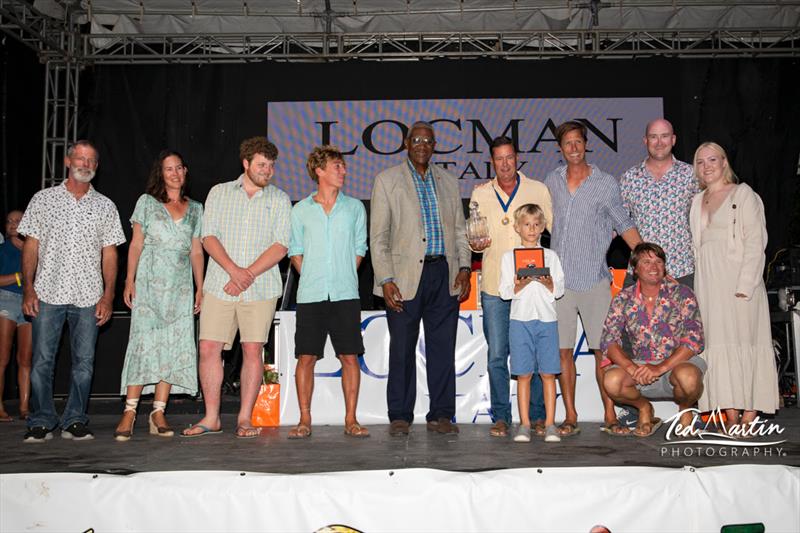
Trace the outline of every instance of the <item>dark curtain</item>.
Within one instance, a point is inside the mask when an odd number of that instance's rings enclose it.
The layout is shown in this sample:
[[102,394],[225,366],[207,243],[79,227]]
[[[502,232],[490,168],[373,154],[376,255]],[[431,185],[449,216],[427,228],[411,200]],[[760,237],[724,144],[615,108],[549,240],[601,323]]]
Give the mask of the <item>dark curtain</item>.
[[[678,59],[509,61],[481,59],[404,62],[264,63],[255,64],[188,66],[104,66],[85,73],[82,82],[82,124],[85,135],[99,142],[102,162],[96,185],[115,200],[124,219],[129,216],[143,188],[150,162],[161,148],[169,146],[183,152],[189,165],[192,195],[202,201],[212,184],[237,177],[241,170],[238,160],[238,143],[247,136],[265,134],[267,101],[415,98],[548,97],[605,97],[660,96],[664,98],[665,116],[673,122],[679,139],[675,152],[679,158],[690,162],[697,144],[714,139],[728,150],[734,170],[762,196],[766,208],[770,241],[768,254],[798,241],[797,172],[800,138],[792,127],[800,121],[800,108],[796,96],[800,81],[800,61],[793,59]],[[281,139],[273,139],[280,149]]]
[[[266,63],[219,65],[100,66],[86,68],[81,77],[80,136],[96,141],[102,156],[95,186],[117,203],[126,231],[131,232],[127,220],[144,186],[150,164],[160,149],[168,146],[183,153],[190,170],[190,194],[202,202],[213,184],[235,178],[241,172],[237,145],[245,137],[267,133],[267,101],[420,98],[545,97],[614,97],[659,96],[664,98],[665,116],[673,122],[678,138],[675,156],[689,162],[698,143],[715,139],[728,150],[735,172],[761,195],[766,208],[769,236],[768,259],[779,249],[800,242],[799,195],[797,173],[800,139],[794,127],[800,120],[797,90],[800,85],[800,59],[671,59],[656,58],[629,60],[566,59],[541,61],[469,60],[431,60],[407,62]],[[3,191],[3,206],[24,205],[40,184],[44,71],[33,52],[10,40],[2,46],[8,100],[5,136],[7,176]],[[282,139],[273,139],[280,149]]]

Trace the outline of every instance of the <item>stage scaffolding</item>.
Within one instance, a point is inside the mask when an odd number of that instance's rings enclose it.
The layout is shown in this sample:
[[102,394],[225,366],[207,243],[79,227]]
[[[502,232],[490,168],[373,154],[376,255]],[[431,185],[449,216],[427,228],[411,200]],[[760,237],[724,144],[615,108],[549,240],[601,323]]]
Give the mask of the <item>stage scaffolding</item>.
[[[359,13],[334,13],[328,0],[324,12],[302,14],[303,2],[298,1],[299,15],[322,20],[325,31],[313,32],[125,33],[111,32],[93,19],[93,2],[60,1],[50,3],[63,10],[63,19],[54,18],[37,10],[32,3],[21,0],[0,0],[0,30],[36,51],[41,62],[46,65],[42,187],[51,186],[63,180],[66,172],[61,163],[66,146],[76,138],[80,73],[86,66],[97,65],[241,63],[268,61],[321,62],[355,60],[366,61],[491,58],[510,60],[537,60],[571,57],[604,59],[648,57],[677,57],[681,58],[738,57],[756,58],[800,56],[800,30],[798,26],[707,28],[675,29],[605,29],[597,26],[597,10],[619,4],[620,14],[624,2],[563,2],[569,9],[591,13],[592,27],[585,29],[485,31],[358,32],[335,31],[333,22],[336,17],[349,17]],[[514,1],[504,8],[497,3],[482,9],[488,12],[520,12],[536,9]],[[448,10],[412,10],[408,1],[406,15],[442,14]],[[173,16],[186,16],[186,6],[176,4]],[[274,17],[289,16],[284,13],[253,13],[254,17]],[[695,7],[703,2],[671,2],[675,6],[684,3]],[[800,5],[800,2],[780,2],[781,5]],[[143,17],[146,2],[139,2]],[[160,11],[158,15],[171,16],[170,11]],[[468,7],[464,12],[482,12]],[[246,17],[248,3],[243,2]]]

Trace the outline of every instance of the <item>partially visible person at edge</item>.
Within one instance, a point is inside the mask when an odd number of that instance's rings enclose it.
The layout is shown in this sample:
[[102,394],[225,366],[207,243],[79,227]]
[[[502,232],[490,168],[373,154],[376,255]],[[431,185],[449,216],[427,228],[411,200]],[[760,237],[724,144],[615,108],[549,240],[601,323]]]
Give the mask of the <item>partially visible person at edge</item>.
[[[483,254],[481,269],[481,305],[483,312],[483,327],[487,348],[491,411],[493,425],[489,431],[491,436],[506,437],[512,421],[510,397],[509,352],[509,320],[512,302],[501,298],[499,293],[500,267],[502,257],[508,251],[520,246],[520,235],[514,228],[513,214],[518,207],[527,204],[538,205],[542,209],[547,231],[552,229],[552,208],[550,194],[547,188],[542,182],[527,178],[518,168],[518,157],[516,148],[510,138],[502,136],[494,139],[489,147],[496,178],[473,189],[470,201],[478,204],[481,215],[486,217],[489,230],[489,242],[469,243],[472,250]],[[541,378],[535,371],[530,381],[530,418],[533,422],[533,430],[538,437],[544,435],[545,427],[543,423],[546,416]]]
[[358,268],[367,250],[366,212],[362,202],[341,192],[345,180],[346,166],[342,153],[335,146],[318,146],[309,154],[306,166],[311,179],[317,183],[317,191],[299,202],[292,208],[289,253],[293,267],[301,274],[297,294],[295,345],[296,368],[295,377],[300,416],[299,423],[288,432],[290,440],[311,437],[311,405],[316,361],[324,357],[325,342],[328,336],[341,366],[341,377],[345,408],[345,435],[357,438],[369,437],[369,430],[358,423],[356,415],[361,373],[358,356],[364,352],[361,330],[360,301],[358,291]]
[[[98,150],[88,140],[79,140],[68,148],[64,163],[68,170],[68,177],[63,183],[37,192],[29,204],[18,228],[19,233],[26,236],[22,254],[23,288],[23,313],[32,317],[32,335],[31,412],[28,419],[24,442],[43,442],[50,439],[55,428],[60,426],[62,439],[89,440],[95,437],[87,425],[89,420],[86,412],[90,393],[98,329],[111,318],[118,265],[117,245],[126,242],[117,209],[112,201],[95,190],[90,184],[98,167]],[[72,358],[69,394],[61,418],[57,415],[53,398],[53,381],[55,362],[64,322],[68,322]]]
[[202,298],[204,259],[200,235],[202,224],[202,205],[186,196],[188,168],[182,155],[172,150],[163,150],[153,163],[144,194],[139,197],[131,219],[133,234],[128,253],[127,275],[123,294],[126,305],[132,309],[130,332],[121,380],[121,393],[126,393],[125,409],[115,431],[115,440],[126,441],[132,437],[138,403],[142,394],[154,393],[153,408],[148,419],[149,433],[169,438],[175,434],[165,419],[165,409],[170,393],[195,395],[197,391],[197,353],[195,341],[194,315],[199,313]]
[[416,122],[409,130],[406,140],[407,160],[378,174],[372,191],[370,236],[371,254],[375,277],[374,293],[384,298],[388,309],[387,320],[390,336],[387,400],[391,436],[408,435],[414,416],[416,393],[416,350],[421,320],[425,328],[427,380],[430,406],[426,416],[426,430],[443,434],[459,433],[458,426],[452,422],[455,412],[455,348],[459,303],[468,297],[470,290],[470,251],[467,243],[465,219],[458,183],[455,177],[430,162],[436,143],[433,127],[427,122]]
[[201,420],[180,434],[185,437],[198,437],[222,432],[220,408],[223,373],[221,351],[230,348],[238,329],[243,355],[240,383],[240,403],[235,432],[236,438],[255,438],[261,430],[251,425],[252,412],[263,375],[263,346],[267,341],[277,302],[282,293],[282,283],[278,264],[288,251],[291,203],[287,194],[270,183],[278,155],[277,146],[261,136],[244,140],[240,145],[239,156],[244,172],[236,180],[215,185],[207,195],[201,236],[204,248],[210,257],[204,283],[200,317],[199,372],[205,407],[205,413]]
[[19,415],[21,420],[26,420],[29,413],[31,363],[32,351],[32,327],[30,319],[24,316],[22,309],[22,275],[21,261],[24,239],[18,232],[18,226],[23,215],[21,210],[13,210],[8,213],[5,222],[6,240],[0,244],[0,422],[9,422],[13,419],[6,410],[2,402],[5,379],[5,371],[10,361],[13,343],[16,334],[16,344],[17,380],[19,391]]
[[[703,376],[707,364],[699,355],[703,350],[704,338],[701,316],[695,296],[691,289],[667,276],[667,256],[661,247],[653,243],[641,243],[635,247],[630,260],[637,282],[633,285],[625,288],[613,299],[604,324],[601,348],[612,364],[606,371],[604,377],[604,388],[615,403],[636,407],[639,414],[636,428],[632,430],[619,424],[605,428],[608,435],[647,437],[655,433],[662,423],[655,415],[651,400],[670,400],[678,404],[681,425],[690,428],[693,415],[688,409],[694,407],[703,391]],[[623,333],[630,339],[631,351],[625,353],[621,341]]]
[[763,203],[750,186],[738,181],[724,149],[716,143],[706,142],[699,146],[694,155],[694,169],[703,191],[693,198],[690,217],[696,264],[696,290],[706,334],[706,348],[703,356],[709,365],[705,378],[705,391],[699,402],[699,408],[704,411],[720,408],[725,410],[727,432],[733,436],[750,436],[748,430],[759,412],[772,414],[780,407],[776,365],[773,351],[768,300],[762,274],[764,269],[767,234]]
[[580,431],[575,403],[576,369],[573,353],[579,314],[585,331],[588,347],[595,352],[595,372],[604,410],[604,428],[618,422],[613,402],[602,388],[603,371],[601,367],[602,353],[599,348],[603,323],[611,300],[610,285],[611,278],[606,262],[606,255],[615,230],[631,249],[642,240],[623,204],[617,179],[586,162],[587,130],[582,122],[568,121],[557,127],[555,134],[566,164],[552,171],[545,181],[552,197],[554,215],[551,247],[561,259],[565,275],[565,294],[556,304],[558,319],[561,361],[560,388],[566,412],[565,420],[559,427],[560,436],[573,436]]

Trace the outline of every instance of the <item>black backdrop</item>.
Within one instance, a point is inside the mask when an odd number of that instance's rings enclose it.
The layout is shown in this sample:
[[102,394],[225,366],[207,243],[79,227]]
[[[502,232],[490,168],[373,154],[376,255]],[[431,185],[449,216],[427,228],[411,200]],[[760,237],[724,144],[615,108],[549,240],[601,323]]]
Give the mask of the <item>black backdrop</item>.
[[[94,185],[116,203],[125,222],[144,186],[149,166],[160,149],[169,146],[183,152],[190,167],[190,195],[202,202],[213,184],[234,178],[241,172],[237,147],[242,138],[266,133],[267,101],[422,98],[543,97],[610,97],[657,96],[664,98],[665,116],[673,122],[679,139],[674,153],[681,159],[689,160],[700,141],[715,140],[728,150],[734,170],[762,196],[766,208],[770,241],[767,255],[800,240],[800,195],[798,176],[800,106],[797,96],[800,85],[800,59],[674,59],[652,58],[631,60],[562,59],[537,61],[475,60],[430,60],[407,62],[262,63],[221,65],[89,66],[82,75],[79,136],[92,139],[100,146],[101,166]],[[40,169],[42,69],[32,53],[16,45],[2,44],[4,55],[18,71],[3,70],[10,97],[7,148],[9,198],[3,203],[23,205],[38,186]],[[273,139],[280,149],[282,139]]]

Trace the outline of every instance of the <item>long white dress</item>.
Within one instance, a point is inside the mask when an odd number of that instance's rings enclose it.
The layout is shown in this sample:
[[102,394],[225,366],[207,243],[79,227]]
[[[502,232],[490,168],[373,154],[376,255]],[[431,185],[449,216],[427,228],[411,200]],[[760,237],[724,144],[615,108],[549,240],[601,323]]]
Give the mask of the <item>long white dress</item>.
[[[776,363],[773,352],[767,295],[762,276],[765,258],[766,235],[763,205],[757,194],[746,184],[739,184],[730,194],[704,227],[701,216],[702,192],[695,197],[690,214],[696,261],[695,290],[701,312],[705,336],[705,350],[702,355],[708,363],[708,369],[704,377],[704,392],[698,403],[701,410],[733,408],[774,413],[779,404]],[[748,298],[736,298],[736,292],[746,294]]]

